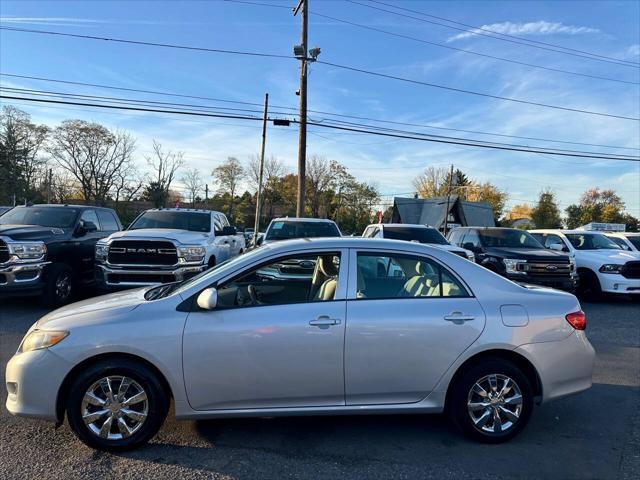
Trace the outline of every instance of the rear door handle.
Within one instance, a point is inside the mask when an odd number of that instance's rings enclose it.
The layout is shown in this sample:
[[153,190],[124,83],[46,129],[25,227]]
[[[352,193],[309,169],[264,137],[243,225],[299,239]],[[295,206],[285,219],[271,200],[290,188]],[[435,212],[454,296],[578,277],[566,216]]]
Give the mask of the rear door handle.
[[323,315],[313,320],[309,321],[309,325],[314,326],[325,326],[336,325],[341,323],[340,319],[329,318],[331,317]]
[[451,321],[455,323],[462,323],[468,321],[474,320],[475,318],[474,316],[470,315],[465,315],[461,312],[459,311],[454,311],[449,314],[444,316],[444,320],[449,321]]

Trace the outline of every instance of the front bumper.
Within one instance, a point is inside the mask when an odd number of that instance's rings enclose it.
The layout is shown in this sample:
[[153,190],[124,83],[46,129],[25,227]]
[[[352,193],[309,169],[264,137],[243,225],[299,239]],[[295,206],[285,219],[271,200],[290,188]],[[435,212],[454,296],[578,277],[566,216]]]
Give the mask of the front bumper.
[[25,263],[17,263],[7,264],[0,266],[0,293],[12,294],[15,293],[32,293],[40,290],[44,287],[43,274],[45,267],[52,262],[44,261],[43,262]]
[[70,370],[70,364],[49,349],[41,349],[14,355],[8,363],[6,369],[6,385],[8,393],[6,408],[13,415],[38,418],[50,421],[57,421],[56,405],[59,390],[65,377]]
[[117,290],[121,289],[155,285],[185,280],[206,270],[208,265],[194,265],[182,266],[177,268],[169,267],[171,268],[114,267],[102,264],[98,264],[96,270],[96,279],[97,287],[102,290]]
[[537,285],[554,288],[571,292],[575,291],[578,285],[578,275],[572,275],[568,277],[555,275],[534,275],[512,274],[504,274],[505,277],[515,282]]
[[561,341],[546,342],[521,345],[514,351],[529,359],[533,364],[540,378],[542,384],[543,402],[559,398],[586,390],[592,386],[592,377],[595,359],[595,351],[583,331],[575,331],[568,337]]
[[608,293],[623,294],[640,295],[640,279],[629,279],[619,274],[604,274],[600,273],[598,277],[602,291]]

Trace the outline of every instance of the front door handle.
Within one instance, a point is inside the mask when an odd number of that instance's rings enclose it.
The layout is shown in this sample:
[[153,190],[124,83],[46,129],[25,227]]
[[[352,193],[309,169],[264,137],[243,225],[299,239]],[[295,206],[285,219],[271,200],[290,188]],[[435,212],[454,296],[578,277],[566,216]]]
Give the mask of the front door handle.
[[313,320],[309,321],[309,325],[314,326],[321,326],[319,327],[325,326],[336,325],[341,323],[341,319],[335,319],[325,315],[322,315],[317,318]]
[[449,321],[451,321],[455,323],[463,323],[467,321],[470,321],[475,319],[475,317],[471,315],[466,315],[459,311],[454,311],[449,314],[444,316],[444,320]]

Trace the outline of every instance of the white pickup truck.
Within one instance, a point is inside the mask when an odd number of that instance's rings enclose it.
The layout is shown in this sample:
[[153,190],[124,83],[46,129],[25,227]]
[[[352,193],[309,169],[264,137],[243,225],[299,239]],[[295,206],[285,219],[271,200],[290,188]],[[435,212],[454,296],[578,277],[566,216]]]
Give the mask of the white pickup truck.
[[172,208],[147,210],[138,216],[126,230],[117,232],[97,242],[95,252],[97,285],[100,290],[115,290],[184,280],[228,259],[243,253],[246,247],[244,236],[230,225],[225,215],[219,212],[205,210]]
[[640,252],[625,251],[616,243],[602,233],[579,230],[550,230],[530,230],[529,232],[545,247],[552,250],[567,252],[574,259],[579,277],[578,293],[584,298],[596,298],[602,293],[626,294],[640,300]]

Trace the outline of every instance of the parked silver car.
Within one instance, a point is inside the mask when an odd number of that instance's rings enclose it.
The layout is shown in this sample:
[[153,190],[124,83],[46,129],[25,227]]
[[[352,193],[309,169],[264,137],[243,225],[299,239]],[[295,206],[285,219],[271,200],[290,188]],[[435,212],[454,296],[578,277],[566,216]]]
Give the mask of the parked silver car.
[[[48,314],[31,327],[6,369],[7,409],[14,414],[61,422],[65,415],[78,437],[93,448],[127,449],[145,442],[159,430],[173,398],[177,419],[222,417],[327,414],[434,413],[446,411],[461,430],[477,440],[494,443],[510,439],[526,425],[534,405],[590,388],[595,353],[585,335],[586,320],[574,295],[546,288],[520,286],[463,258],[432,246],[393,240],[330,238],[286,241],[265,245],[186,281],[102,296],[68,306]],[[314,261],[313,275],[282,279],[260,275],[263,267],[290,259]],[[382,261],[387,267],[385,273],[376,267]]]

